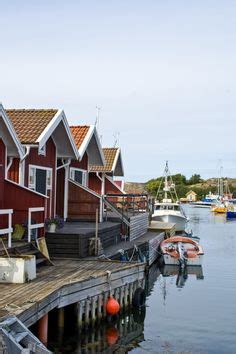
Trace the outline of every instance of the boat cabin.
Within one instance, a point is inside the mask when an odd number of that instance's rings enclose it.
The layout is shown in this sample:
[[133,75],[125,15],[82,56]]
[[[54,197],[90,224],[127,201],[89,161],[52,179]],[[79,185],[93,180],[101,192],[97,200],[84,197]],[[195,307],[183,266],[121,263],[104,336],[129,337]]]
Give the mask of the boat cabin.
[[181,209],[179,204],[177,203],[155,203],[154,208],[154,210],[172,210],[179,211]]

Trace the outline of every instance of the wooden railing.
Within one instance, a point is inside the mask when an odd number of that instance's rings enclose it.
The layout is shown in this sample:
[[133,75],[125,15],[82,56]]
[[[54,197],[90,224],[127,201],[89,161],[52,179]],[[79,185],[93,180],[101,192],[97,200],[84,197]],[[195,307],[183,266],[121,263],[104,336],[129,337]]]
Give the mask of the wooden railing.
[[0,209],[0,215],[8,215],[8,228],[2,229],[0,229],[0,235],[4,235],[8,234],[8,246],[10,249],[11,245],[11,236],[13,231],[12,224],[12,219],[13,209]]
[[37,207],[33,208],[29,208],[28,211],[28,242],[31,242],[31,230],[42,228],[44,228],[44,223],[32,224],[32,213],[37,212],[44,212],[44,207]]
[[125,218],[129,218],[138,214],[148,212],[149,210],[149,205],[148,196],[145,194],[108,194],[104,196],[105,205],[106,201],[118,212]]

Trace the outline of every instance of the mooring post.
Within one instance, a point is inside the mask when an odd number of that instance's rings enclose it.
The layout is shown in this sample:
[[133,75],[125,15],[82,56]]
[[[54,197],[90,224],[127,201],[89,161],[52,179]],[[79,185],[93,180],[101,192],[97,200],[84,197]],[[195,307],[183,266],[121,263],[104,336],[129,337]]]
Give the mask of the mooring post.
[[83,301],[81,301],[77,303],[77,322],[78,328],[81,328],[82,327],[83,311]]
[[97,318],[99,322],[101,320],[103,316],[102,311],[102,298],[103,298],[102,294],[99,294],[98,297],[97,312]]
[[41,318],[39,319],[38,324],[38,337],[41,342],[45,345],[47,345],[48,337],[48,314],[46,314]]
[[91,302],[91,321],[93,327],[96,321],[96,310],[97,300],[97,296],[93,296],[95,297],[92,297]]
[[88,326],[89,324],[90,318],[89,320],[90,306],[90,298],[89,298],[85,300],[85,326]]
[[128,290],[128,284],[125,285],[124,294],[124,307],[126,308],[128,305],[128,292],[129,288]]
[[130,283],[129,286],[129,307],[132,303],[133,293],[133,283]]
[[64,333],[64,325],[65,315],[64,308],[60,308],[59,310],[58,308],[58,334],[59,342],[62,343],[62,341]]

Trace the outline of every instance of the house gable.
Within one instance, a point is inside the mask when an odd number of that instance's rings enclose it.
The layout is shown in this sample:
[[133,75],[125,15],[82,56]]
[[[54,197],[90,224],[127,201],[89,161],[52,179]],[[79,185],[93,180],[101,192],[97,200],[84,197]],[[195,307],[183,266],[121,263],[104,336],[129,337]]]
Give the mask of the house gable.
[[100,166],[104,166],[105,161],[103,152],[97,132],[96,127],[93,125],[89,126],[71,126],[70,128],[78,150],[80,158],[80,160],[82,159],[85,153],[87,153],[88,157],[89,164],[91,165],[96,164]]

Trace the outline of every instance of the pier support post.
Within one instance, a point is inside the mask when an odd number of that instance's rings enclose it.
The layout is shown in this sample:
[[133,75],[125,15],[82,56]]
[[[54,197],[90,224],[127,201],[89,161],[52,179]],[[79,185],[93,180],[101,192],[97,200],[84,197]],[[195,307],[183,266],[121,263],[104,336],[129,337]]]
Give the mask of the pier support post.
[[62,343],[64,332],[64,327],[65,315],[64,308],[60,308],[59,310],[58,308],[58,338],[60,343]]
[[47,345],[48,337],[48,314],[46,314],[39,320],[38,325],[38,337],[41,342],[45,345]]

